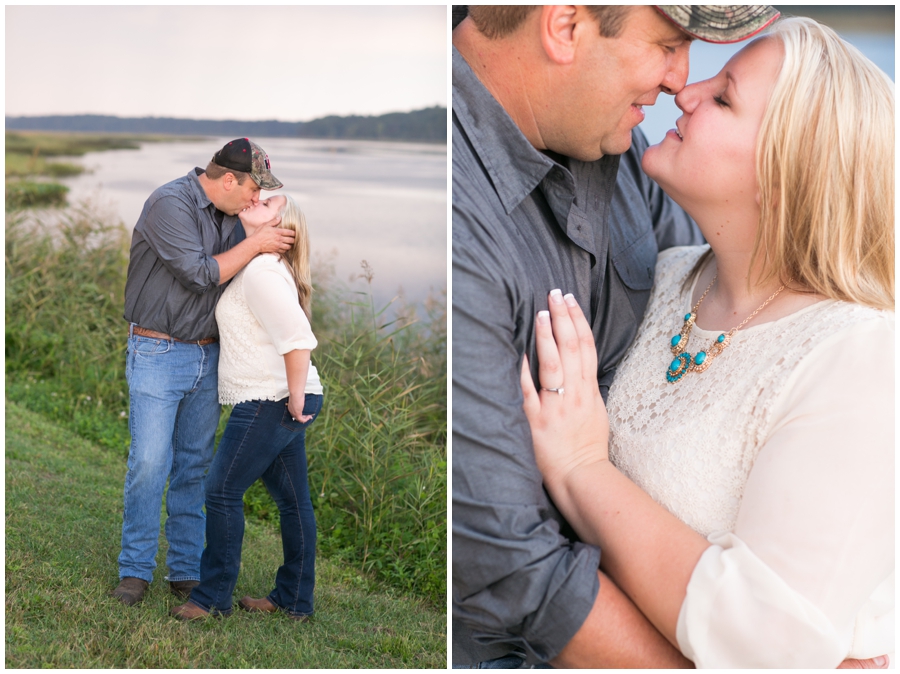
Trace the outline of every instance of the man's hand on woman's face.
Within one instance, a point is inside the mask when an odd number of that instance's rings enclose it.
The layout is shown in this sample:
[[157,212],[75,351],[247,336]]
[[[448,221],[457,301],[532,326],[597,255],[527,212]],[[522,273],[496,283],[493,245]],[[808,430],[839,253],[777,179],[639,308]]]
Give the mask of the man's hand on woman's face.
[[286,251],[290,249],[294,242],[295,234],[293,230],[285,229],[277,227],[281,221],[281,217],[277,216],[259,227],[249,239],[254,239],[257,244],[260,253],[278,253]]

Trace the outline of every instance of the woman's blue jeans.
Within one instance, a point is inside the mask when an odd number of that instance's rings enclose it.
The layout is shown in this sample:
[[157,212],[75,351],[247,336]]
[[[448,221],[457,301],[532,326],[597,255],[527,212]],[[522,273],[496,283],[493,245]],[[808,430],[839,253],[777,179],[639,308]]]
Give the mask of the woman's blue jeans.
[[315,417],[306,423],[293,420],[287,406],[287,399],[276,401],[256,400],[240,403],[234,407],[206,480],[206,547],[201,556],[199,585],[191,591],[190,601],[210,612],[226,615],[232,611],[232,596],[239,572],[244,529],[243,494],[260,477],[279,508],[284,562],[277,572],[275,589],[267,596],[272,603],[293,616],[313,614],[313,600],[316,527],[308,483],[305,443],[305,431],[321,411],[323,395],[306,394],[303,413]]

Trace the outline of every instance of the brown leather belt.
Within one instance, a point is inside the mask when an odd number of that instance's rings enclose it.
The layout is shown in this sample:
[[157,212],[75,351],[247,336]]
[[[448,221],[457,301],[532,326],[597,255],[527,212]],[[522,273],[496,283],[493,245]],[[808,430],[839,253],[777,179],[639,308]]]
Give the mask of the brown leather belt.
[[150,338],[187,343],[196,344],[200,346],[204,346],[218,341],[217,337],[211,337],[198,340],[193,340],[189,341],[171,337],[169,335],[140,327],[136,325],[132,328],[133,334]]

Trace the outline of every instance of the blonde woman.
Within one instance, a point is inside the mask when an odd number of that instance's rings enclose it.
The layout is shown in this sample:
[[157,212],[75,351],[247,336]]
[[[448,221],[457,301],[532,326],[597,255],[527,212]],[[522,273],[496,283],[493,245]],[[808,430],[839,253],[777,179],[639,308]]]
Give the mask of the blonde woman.
[[311,290],[308,235],[304,216],[291,197],[279,195],[262,201],[239,214],[248,237],[278,214],[282,227],[296,231],[294,246],[283,255],[260,254],[235,276],[217,304],[216,315],[220,333],[219,402],[235,405],[206,479],[206,547],[201,557],[200,582],[191,592],[189,602],[172,610],[172,616],[185,620],[232,613],[232,595],[239,571],[244,524],[242,495],[260,476],[279,507],[284,560],[276,575],[275,589],[264,599],[242,598],[238,604],[247,611],[282,612],[297,620],[306,620],[313,612],[313,600],[316,527],[308,485],[304,433],[322,409],[323,393],[317,371],[310,361],[310,352],[318,345],[309,322]]
[[590,329],[573,298],[552,292],[549,313],[537,318],[540,394],[524,369],[523,388],[538,461],[550,496],[585,541],[601,546],[603,569],[659,631],[698,667],[835,667],[845,658],[872,658],[894,652],[894,87],[884,74],[829,29],[805,19],[789,19],[741,51],[714,78],[688,86],[675,97],[683,115],[661,143],[646,150],[642,166],[698,223],[710,246],[675,249],[661,253],[647,314],[633,346],[620,364],[605,409],[596,382],[596,363]]

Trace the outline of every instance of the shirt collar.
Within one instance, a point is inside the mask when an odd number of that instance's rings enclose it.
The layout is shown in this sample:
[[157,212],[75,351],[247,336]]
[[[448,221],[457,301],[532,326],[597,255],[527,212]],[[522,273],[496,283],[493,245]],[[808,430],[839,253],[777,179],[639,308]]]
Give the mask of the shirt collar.
[[553,160],[536,150],[498,102],[482,84],[458,50],[453,47],[453,110],[490,178],[507,214],[511,213],[539,184],[553,167],[558,165]]
[[197,204],[200,209],[204,209],[213,204],[212,203],[199,181],[199,176],[205,172],[200,167],[196,167],[188,173],[189,183],[191,185]]
[[[202,168],[196,167],[188,173],[188,178],[199,210],[208,209],[211,205],[213,208],[213,215],[218,209],[208,197],[199,180],[199,176],[205,172]],[[225,213],[221,225],[218,225],[222,236],[227,238],[235,228],[239,221],[238,216],[233,216]],[[215,217],[213,217],[213,222],[216,222]]]

